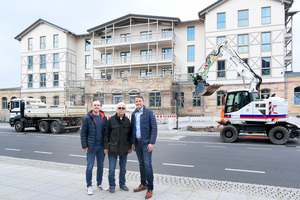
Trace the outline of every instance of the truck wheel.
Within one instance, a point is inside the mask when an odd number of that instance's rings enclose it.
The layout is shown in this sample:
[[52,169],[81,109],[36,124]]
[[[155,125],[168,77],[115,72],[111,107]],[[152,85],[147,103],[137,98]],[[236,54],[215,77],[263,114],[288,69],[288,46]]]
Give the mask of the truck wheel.
[[54,121],[51,123],[50,129],[53,134],[56,134],[60,133],[61,129],[61,127],[59,123],[60,122]]
[[15,130],[18,132],[23,132],[24,131],[24,127],[23,129],[20,121],[17,121],[15,124]]
[[272,128],[269,133],[269,139],[273,144],[280,145],[284,145],[289,139],[289,133],[287,129],[282,126],[275,126],[277,127]]
[[43,122],[40,122],[39,127],[40,132],[43,133],[47,133],[49,130],[49,123],[45,121],[41,121]]
[[226,143],[232,143],[236,141],[238,137],[238,131],[235,127],[231,125],[228,125],[226,126],[221,130],[220,135],[221,140]]

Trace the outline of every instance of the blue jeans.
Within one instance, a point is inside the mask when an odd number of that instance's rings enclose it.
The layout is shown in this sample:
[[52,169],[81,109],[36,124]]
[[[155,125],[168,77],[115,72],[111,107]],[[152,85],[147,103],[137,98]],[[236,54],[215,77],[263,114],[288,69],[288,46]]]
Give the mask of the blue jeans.
[[97,160],[97,175],[96,179],[97,181],[97,185],[101,185],[102,181],[103,171],[103,167],[105,155],[103,150],[103,146],[95,146],[93,153],[89,152],[87,154],[87,162],[86,175],[86,179],[87,187],[92,186],[92,174],[95,158],[96,156]]
[[149,143],[147,143],[143,144],[142,141],[136,141],[135,144],[135,150],[138,158],[140,171],[141,180],[141,184],[148,187],[148,190],[153,190],[153,178],[152,159],[152,151],[150,152],[148,152],[147,148]]
[[[116,186],[115,181],[115,170],[118,156],[114,156],[108,155],[109,161],[109,173],[108,177],[109,181],[109,185],[110,187],[114,187]],[[119,186],[121,186],[125,185],[126,164],[127,162],[127,155],[121,156],[120,154],[119,156],[119,165],[120,169],[119,178]]]

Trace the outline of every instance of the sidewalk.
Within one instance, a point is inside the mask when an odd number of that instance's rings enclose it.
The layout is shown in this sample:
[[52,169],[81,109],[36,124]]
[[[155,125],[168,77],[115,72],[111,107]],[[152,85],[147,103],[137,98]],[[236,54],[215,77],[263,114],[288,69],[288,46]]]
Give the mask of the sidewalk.
[[[139,172],[128,171],[126,175],[127,182],[126,184],[130,191],[126,192],[116,188],[116,192],[112,194],[107,191],[100,190],[94,185],[94,194],[90,196],[86,195],[85,176],[85,166],[24,159],[0,156],[0,199],[7,200],[23,200],[27,199],[34,200],[69,199],[103,199],[120,200],[124,199],[129,200],[144,199],[145,191],[134,193],[133,189],[139,185]],[[175,200],[179,199],[194,200],[260,200],[283,199],[300,199],[300,189],[287,188],[230,182],[173,176],[155,174],[155,186],[152,199],[163,200]],[[107,176],[109,171],[105,168],[103,177],[104,185],[108,186]],[[95,184],[95,173],[92,180]],[[118,181],[118,174],[116,178]]]

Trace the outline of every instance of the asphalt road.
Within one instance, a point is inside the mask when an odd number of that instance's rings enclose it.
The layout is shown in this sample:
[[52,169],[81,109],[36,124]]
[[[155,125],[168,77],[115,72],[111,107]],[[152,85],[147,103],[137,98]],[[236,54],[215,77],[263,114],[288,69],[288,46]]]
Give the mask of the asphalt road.
[[[153,167],[155,173],[208,179],[260,184],[296,188],[300,188],[299,173],[300,175],[300,140],[292,139],[284,146],[277,146],[272,144],[266,139],[245,139],[241,138],[235,143],[229,144],[220,142],[219,133],[208,133],[177,131],[164,131],[160,127],[159,135],[154,148],[153,157]],[[40,134],[33,129],[29,129],[22,133],[15,132],[14,129],[4,125],[0,125],[0,155],[14,157],[40,160],[64,163],[86,165],[85,154],[81,148],[80,143],[79,132],[75,133],[65,133],[57,135],[53,134]],[[138,171],[138,164],[136,154],[134,153],[128,155],[127,170],[134,171]],[[106,156],[105,161],[105,167],[108,167],[108,160]]]

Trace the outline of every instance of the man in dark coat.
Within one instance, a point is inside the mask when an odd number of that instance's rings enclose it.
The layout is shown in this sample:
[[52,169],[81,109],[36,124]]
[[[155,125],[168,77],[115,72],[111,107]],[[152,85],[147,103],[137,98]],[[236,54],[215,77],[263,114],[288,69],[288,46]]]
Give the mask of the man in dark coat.
[[107,125],[106,130],[104,134],[104,151],[106,155],[108,152],[109,164],[109,177],[108,175],[109,183],[109,192],[114,194],[116,185],[115,182],[115,171],[118,155],[119,157],[119,164],[120,168],[119,179],[119,185],[122,190],[126,191],[130,190],[125,185],[126,180],[125,179],[126,169],[127,157],[128,153],[131,153],[131,128],[130,120],[126,117],[125,113],[126,109],[125,103],[121,102],[117,104],[117,113],[109,119]]
[[103,167],[104,160],[105,156],[103,149],[103,134],[104,134],[107,122],[107,119],[103,111],[101,111],[101,104],[99,100],[93,100],[92,105],[92,110],[88,112],[88,114],[83,118],[80,137],[81,139],[81,145],[87,156],[86,180],[87,186],[87,195],[93,195],[92,184],[92,172],[94,164],[95,156],[97,159],[97,188],[104,189],[102,185]]

